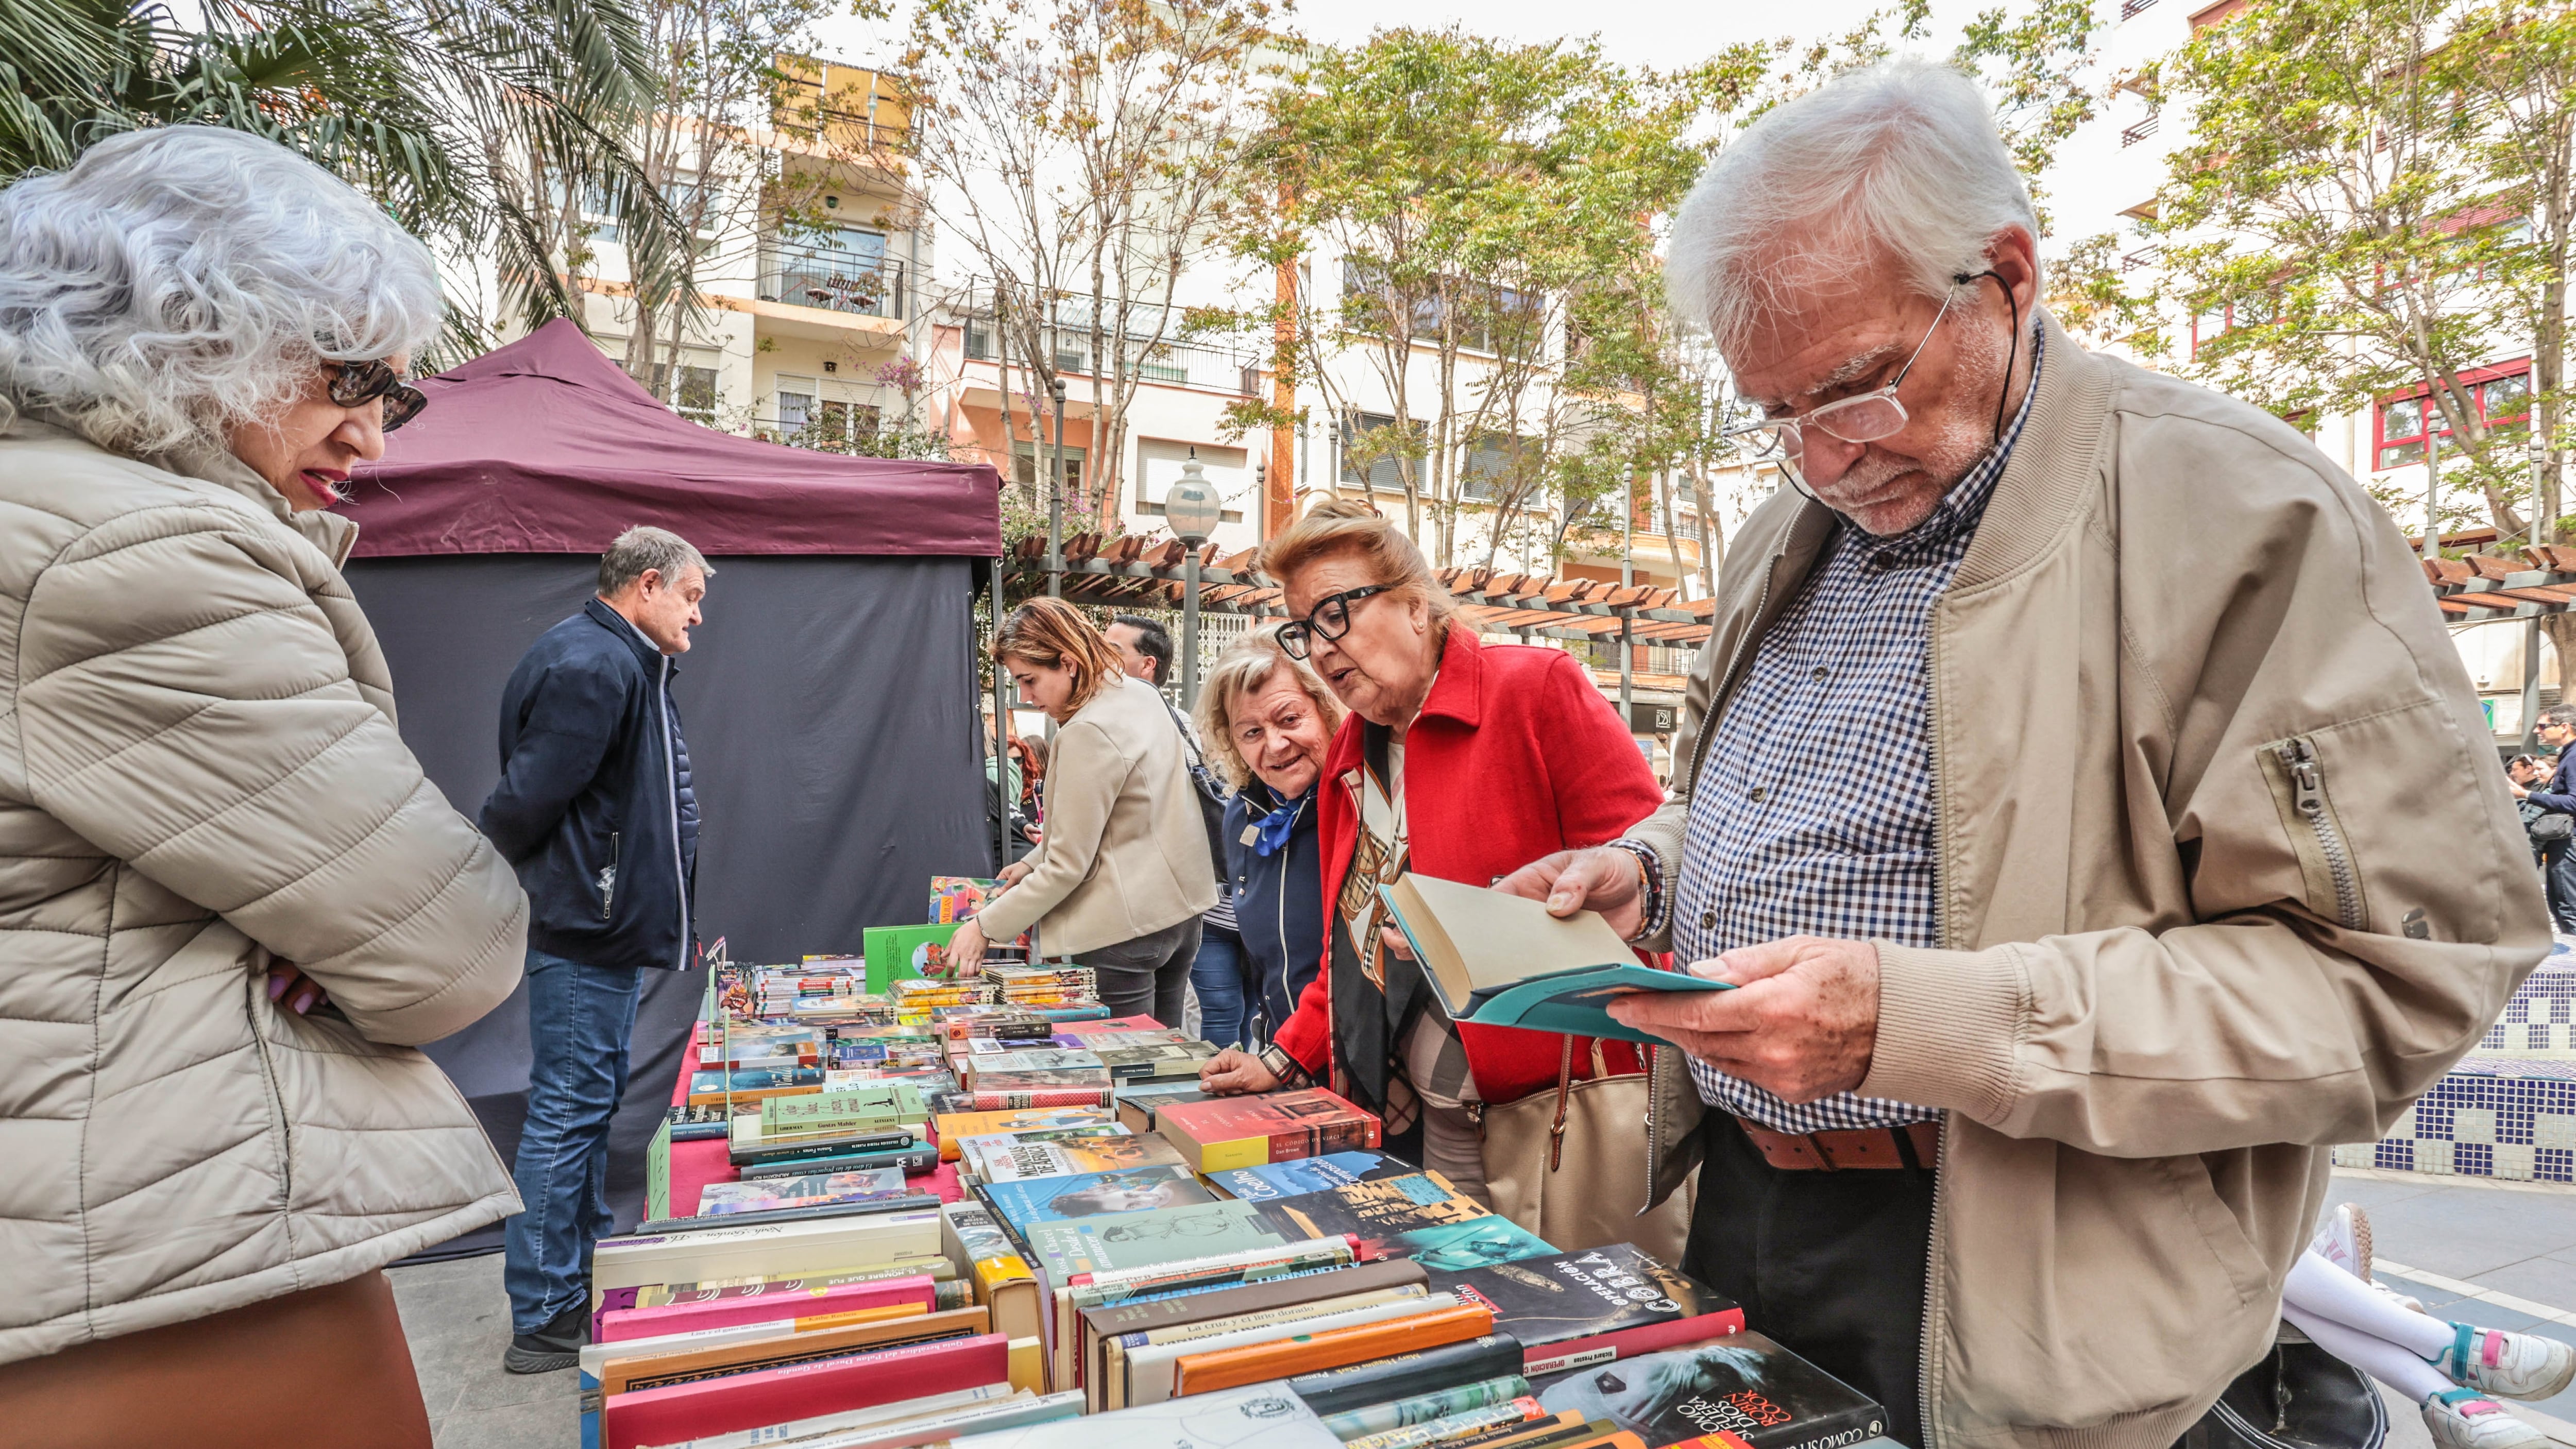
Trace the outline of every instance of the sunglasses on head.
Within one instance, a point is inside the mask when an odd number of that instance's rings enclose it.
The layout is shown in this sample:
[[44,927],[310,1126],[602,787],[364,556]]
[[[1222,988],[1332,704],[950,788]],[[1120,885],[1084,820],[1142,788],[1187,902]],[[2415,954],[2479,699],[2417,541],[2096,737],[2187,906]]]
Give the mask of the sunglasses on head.
[[330,400],[336,405],[353,409],[377,398],[383,399],[382,432],[391,433],[415,417],[426,405],[426,396],[406,382],[390,364],[382,360],[332,361],[324,363]]

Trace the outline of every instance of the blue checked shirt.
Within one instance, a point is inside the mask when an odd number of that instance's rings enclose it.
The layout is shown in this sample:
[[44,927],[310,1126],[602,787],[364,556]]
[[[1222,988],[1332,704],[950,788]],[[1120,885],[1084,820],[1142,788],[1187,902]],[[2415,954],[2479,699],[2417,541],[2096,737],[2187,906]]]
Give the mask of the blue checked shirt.
[[[1885,940],[1911,948],[1940,946],[1933,778],[1926,734],[1928,618],[1963,558],[2038,392],[2040,343],[2034,334],[2031,384],[2000,442],[1915,529],[1889,539],[1841,527],[1798,597],[1760,639],[1743,680],[1718,723],[1693,790],[1678,881],[1671,886],[1672,943],[1683,964],[1792,935]],[[1789,1134],[1888,1126],[1938,1118],[1937,1110],[1846,1092],[1799,1107],[1693,1058],[1690,1066],[1703,1101]]]

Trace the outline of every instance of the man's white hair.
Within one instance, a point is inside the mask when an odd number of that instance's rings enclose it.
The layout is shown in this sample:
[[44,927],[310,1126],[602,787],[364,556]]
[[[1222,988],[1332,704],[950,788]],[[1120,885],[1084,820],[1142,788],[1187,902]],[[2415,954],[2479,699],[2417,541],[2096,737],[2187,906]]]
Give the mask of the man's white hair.
[[171,125],[117,135],[94,144],[63,172],[32,175],[0,191],[0,426],[19,410],[50,416],[110,450],[138,456],[222,441],[233,425],[272,419],[307,391],[320,360],[365,361],[419,351],[439,335],[442,301],[434,262],[427,248],[354,188],[306,159],[250,133],[210,127]]
[[1675,218],[1666,281],[1679,316],[1706,327],[1723,351],[1744,339],[1766,316],[1819,287],[1855,284],[1875,269],[1893,266],[1899,283],[1935,300],[1952,292],[1957,276],[1985,271],[1988,245],[2013,226],[2039,234],[2027,186],[1996,127],[1990,104],[1972,79],[1951,66],[1902,59],[1845,72],[1817,90],[1771,110],[1728,144],[1705,170]]

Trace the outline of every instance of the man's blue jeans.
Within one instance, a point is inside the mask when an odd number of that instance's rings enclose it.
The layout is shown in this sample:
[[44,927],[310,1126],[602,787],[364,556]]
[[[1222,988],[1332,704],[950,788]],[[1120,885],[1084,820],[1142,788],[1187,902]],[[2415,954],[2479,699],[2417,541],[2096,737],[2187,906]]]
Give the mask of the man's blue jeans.
[[1201,1028],[1204,1039],[1220,1047],[1242,1045],[1249,1014],[1246,997],[1245,962],[1241,939],[1234,933],[1211,927],[1205,931],[1190,970],[1190,980],[1197,993],[1201,1012]]
[[515,1334],[535,1333],[575,1305],[587,1306],[591,1249],[612,1222],[604,1195],[610,1122],[627,1085],[630,1038],[640,993],[640,970],[586,966],[529,949],[526,970],[533,1056],[526,1114],[513,1173],[524,1211],[505,1226],[505,1278]]

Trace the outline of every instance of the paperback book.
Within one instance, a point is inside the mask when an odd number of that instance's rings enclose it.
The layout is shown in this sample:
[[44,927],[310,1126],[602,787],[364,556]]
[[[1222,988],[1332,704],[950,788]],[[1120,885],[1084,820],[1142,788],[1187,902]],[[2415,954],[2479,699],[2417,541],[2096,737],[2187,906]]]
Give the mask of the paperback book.
[[989,1185],[1083,1174],[1111,1173],[1171,1165],[1187,1170],[1178,1151],[1160,1137],[1126,1135],[1122,1127],[1117,1136],[1097,1136],[1043,1142],[1010,1137],[969,1139],[963,1150],[962,1163]]
[[1328,1371],[1297,1376],[1288,1381],[1289,1389],[1319,1414],[1332,1414],[1427,1394],[1459,1385],[1519,1373],[1523,1350],[1509,1333],[1491,1333],[1460,1343],[1363,1362]]
[[985,1183],[980,1190],[997,1213],[1025,1238],[1032,1224],[1098,1218],[1217,1201],[1186,1167],[1173,1164],[1103,1172]]
[[879,1168],[852,1172],[712,1183],[702,1187],[696,1211],[699,1218],[820,1205],[873,1202],[909,1196],[905,1175],[899,1168]]
[[1531,1375],[1534,1393],[1548,1410],[1577,1410],[1588,1419],[1605,1418],[1638,1435],[1650,1449],[1682,1444],[1719,1432],[1737,1435],[1754,1449],[1826,1449],[1885,1432],[1886,1413],[1878,1404],[1759,1333],[1744,1331],[1699,1343],[1545,1376]]
[[1458,1193],[1437,1173],[1423,1172],[1347,1185],[1326,1191],[1248,1204],[1283,1234],[1302,1238],[1348,1234],[1359,1238],[1363,1260],[1391,1257],[1411,1258],[1430,1271],[1452,1271],[1553,1254],[1558,1250],[1518,1226]]
[[942,1161],[957,1161],[963,1138],[1073,1128],[1118,1126],[1117,1119],[1108,1111],[1094,1107],[1057,1107],[941,1113],[934,1121]]
[[1727,983],[1647,967],[1597,912],[1582,911],[1564,919],[1551,914],[1544,903],[1492,889],[1410,873],[1379,891],[1399,930],[1406,936],[1436,997],[1454,1021],[1655,1044],[1660,1040],[1617,1022],[1605,1006],[1618,995],[1639,991],[1700,992],[1727,989]]
[[1260,1201],[1324,1191],[1354,1183],[1412,1174],[1419,1169],[1377,1152],[1355,1150],[1210,1173],[1207,1178],[1217,1188],[1238,1199]]
[[1589,1250],[1551,1253],[1485,1267],[1431,1273],[1432,1285],[1494,1309],[1497,1327],[1518,1337],[1525,1351],[1524,1373],[1535,1376],[1627,1358],[1733,1333],[1744,1327],[1744,1312],[1730,1299],[1626,1243]]
[[1381,1145],[1380,1119],[1326,1090],[1311,1089],[1251,1096],[1232,1096],[1166,1103],[1155,1108],[1152,1129],[1172,1142],[1196,1171],[1209,1173],[1343,1151],[1374,1149]]
[[1310,1408],[1277,1384],[1261,1384],[1230,1391],[1211,1393],[1108,1413],[959,1438],[952,1449],[1100,1449],[1104,1445],[1148,1446],[1152,1449],[1340,1449],[1340,1445]]
[[1202,1066],[1218,1052],[1215,1046],[1204,1041],[1101,1046],[1096,1053],[1111,1078],[1119,1083],[1177,1079],[1195,1083]]
[[1065,1286],[1078,1274],[1142,1267],[1241,1250],[1276,1246],[1309,1233],[1282,1233],[1249,1203],[1209,1201],[1103,1218],[1089,1218],[1032,1223],[1026,1236],[1039,1272],[1053,1284]]

